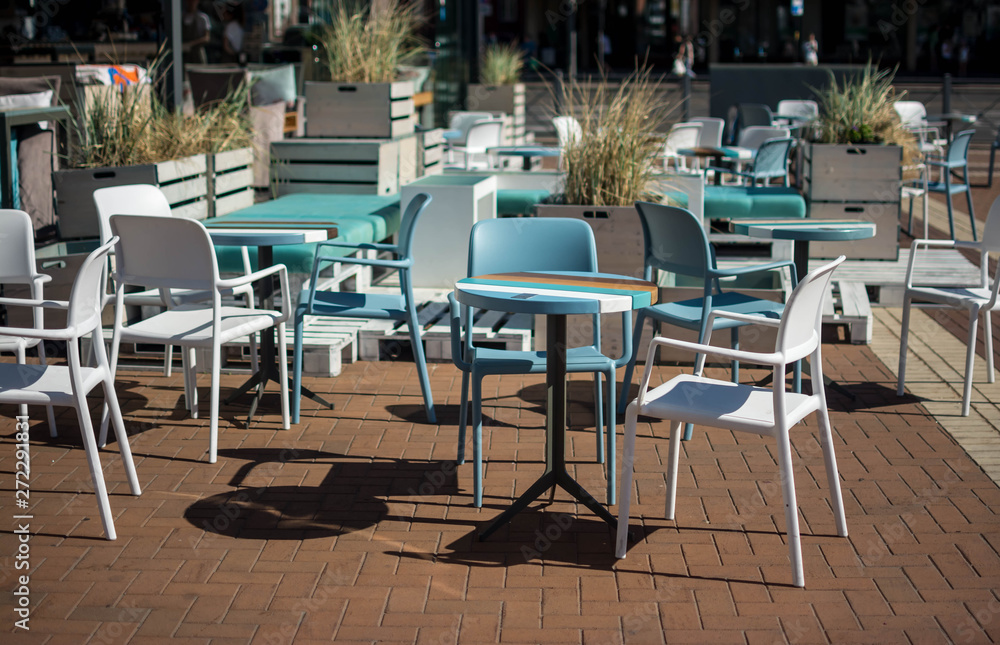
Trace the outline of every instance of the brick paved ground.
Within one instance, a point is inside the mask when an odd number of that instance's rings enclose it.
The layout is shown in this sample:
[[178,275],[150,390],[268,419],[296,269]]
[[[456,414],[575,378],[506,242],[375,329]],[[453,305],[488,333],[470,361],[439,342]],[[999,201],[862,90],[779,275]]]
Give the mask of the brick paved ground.
[[[338,410],[322,412],[306,401],[304,420],[290,431],[280,431],[276,395],[265,399],[264,415],[245,428],[238,405],[222,409],[219,463],[207,464],[207,421],[187,419],[180,402],[181,378],[124,370],[118,384],[144,495],[130,497],[113,444],[102,454],[120,539],[104,541],[75,420],[68,410],[59,414],[60,438],[49,439],[41,409],[32,409],[30,633],[14,630],[16,538],[12,519],[0,519],[0,623],[7,643],[156,642],[280,643],[308,641],[430,643],[644,643],[987,642],[1000,640],[1000,490],[913,397],[896,398],[894,374],[867,347],[827,344],[825,371],[859,396],[856,402],[830,394],[850,537],[836,537],[812,420],[792,435],[802,526],[806,590],[791,588],[774,448],[759,438],[699,429],[682,450],[676,522],[663,520],[666,422],[641,424],[632,525],[637,539],[624,562],[613,559],[608,528],[558,495],[553,503],[538,502],[484,544],[474,535],[539,475],[543,464],[544,385],[540,377],[507,377],[486,380],[485,506],[471,507],[471,465],[454,466],[460,377],[451,365],[433,365],[432,378],[441,424],[425,425],[415,373],[408,363],[356,363],[336,379],[308,379],[307,386],[330,395]],[[605,475],[595,462],[589,382],[577,378],[571,386],[571,464],[581,482],[601,499]],[[13,407],[0,422],[0,518],[14,516]],[[656,377],[669,378],[681,368],[661,367]],[[223,388],[236,387],[243,377],[226,376]],[[761,370],[745,370],[744,379],[761,377]],[[948,324],[961,337],[961,319]]]

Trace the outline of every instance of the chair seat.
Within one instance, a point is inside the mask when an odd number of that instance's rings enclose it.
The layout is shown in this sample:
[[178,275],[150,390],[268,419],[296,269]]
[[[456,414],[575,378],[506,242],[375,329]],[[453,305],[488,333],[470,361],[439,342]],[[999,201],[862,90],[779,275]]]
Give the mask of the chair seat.
[[[9,364],[0,364],[0,403],[25,403],[31,405],[55,405],[72,407],[76,405],[70,380],[70,369],[66,366],[52,366]],[[81,373],[83,384],[79,391],[88,392],[101,382],[101,373],[97,368],[81,367]]]
[[[183,305],[122,328],[122,340],[132,342],[145,342],[193,347],[212,347],[212,331],[213,311],[211,307],[192,305]],[[274,326],[282,316],[281,312],[269,310],[250,310],[244,307],[224,306],[220,308],[221,322],[221,331],[219,342],[223,344],[231,342],[236,339]]]
[[345,292],[335,292],[321,291],[316,293],[312,308],[308,307],[309,291],[303,291],[300,297],[300,307],[305,307],[307,315],[341,316],[401,320],[406,318],[405,298],[400,294],[380,294]]
[[[991,290],[987,288],[966,287],[944,288],[922,287],[912,287],[906,292],[918,300],[929,300],[936,303],[949,304],[955,306],[962,306],[962,301],[966,301],[966,306],[973,304],[982,306],[988,303],[991,297]],[[1000,308],[1000,303],[995,308]]]
[[[519,351],[477,347],[474,351],[473,370],[478,373],[487,374],[513,374],[542,373],[546,371],[546,351]],[[595,346],[569,348],[566,357],[566,372],[589,372],[605,370],[615,362],[601,353]]]
[[927,188],[930,192],[945,193],[949,192],[953,194],[964,192],[969,188],[964,182],[953,182],[946,184],[945,182],[937,181],[933,182],[928,182]]
[[[700,330],[702,312],[704,304],[704,298],[694,298],[688,300],[658,304],[645,308],[645,314],[658,320],[689,329]],[[784,308],[784,304],[752,297],[738,292],[727,292],[713,297],[712,308],[718,310],[725,310],[743,314],[764,314],[778,319]],[[744,323],[724,318],[715,318],[713,329],[726,329],[742,325]]]
[[[680,375],[648,392],[645,403],[639,410],[639,414],[681,422],[699,424],[773,436],[776,428],[773,407],[773,391],[769,388],[762,388],[690,375]],[[790,427],[818,408],[818,397],[787,392],[785,396],[787,408],[787,422]]]

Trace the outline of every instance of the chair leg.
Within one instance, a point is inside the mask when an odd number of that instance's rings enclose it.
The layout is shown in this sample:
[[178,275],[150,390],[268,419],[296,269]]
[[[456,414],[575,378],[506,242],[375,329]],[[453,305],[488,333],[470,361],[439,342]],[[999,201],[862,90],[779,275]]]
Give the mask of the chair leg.
[[[190,384],[190,397],[188,401],[191,418],[198,419],[198,404],[197,381],[197,356],[196,349],[192,347],[185,350],[188,357],[186,371],[187,378]],[[221,360],[221,353],[217,360]],[[213,369],[217,366],[213,364]]]
[[957,239],[955,233],[953,213],[953,202],[949,184],[946,181],[946,198],[949,221],[950,239]]
[[966,171],[966,195],[969,212],[970,220],[973,236],[973,241],[978,241],[976,221],[974,214],[973,203],[971,195],[971,188],[968,182],[967,168]]
[[827,408],[823,406],[817,412],[820,431],[820,439],[824,455],[824,460],[831,498],[831,503],[834,513],[838,536],[847,537],[848,533],[838,470],[832,436],[832,426],[829,419]]
[[909,197],[908,216],[907,235],[912,237],[913,204],[915,198],[913,194],[910,194]]
[[991,145],[990,158],[988,173],[988,179],[987,188],[992,188],[992,181],[996,151],[998,146],[996,145]]
[[103,380],[105,399],[108,404],[111,422],[114,428],[116,439],[118,443],[120,455],[132,494],[136,496],[141,495],[141,488],[139,484],[127,433],[124,426],[120,406],[115,393],[113,381],[109,377]]
[[303,354],[304,320],[304,311],[297,310],[294,321],[293,360],[293,377],[291,402],[291,422],[298,424],[300,419],[301,389]]
[[[25,348],[22,344],[18,344],[15,352],[16,358],[16,362],[21,365],[26,365],[26,353]],[[28,417],[29,414],[28,405],[23,403],[19,405],[18,412],[19,416]]]
[[992,330],[992,320],[990,311],[984,311],[984,324],[985,344],[987,364],[987,379],[989,383],[995,383],[995,377],[993,347]]
[[629,515],[633,484],[635,444],[638,405],[637,401],[632,401],[628,406],[625,413],[624,440],[624,452],[622,464],[622,498],[619,505],[615,552],[617,558],[625,558],[627,549]]
[[209,463],[216,463],[217,459],[218,443],[218,423],[220,402],[219,397],[221,365],[221,345],[213,338],[211,376],[210,411],[210,432]]
[[411,294],[409,298],[408,315],[408,323],[413,350],[424,400],[428,423],[437,424],[435,409],[428,374],[421,334]]
[[970,412],[971,402],[971,394],[976,352],[977,332],[979,313],[978,309],[974,308],[970,311],[969,322],[969,334],[967,340],[967,351],[961,416],[968,416]]
[[632,354],[627,364],[620,397],[618,404],[618,409],[625,409],[628,404],[628,398],[631,388],[631,381],[636,362],[642,335],[643,326],[645,318],[644,312],[640,309],[636,315],[636,320],[633,332],[632,345]]
[[460,412],[457,454],[456,460],[458,464],[465,464],[466,437],[466,433],[468,422],[469,386],[470,372],[463,371],[462,378]]
[[616,475],[616,413],[615,370],[612,366],[607,374],[608,382],[608,411],[606,432],[607,450],[607,503],[612,506],[617,502]]
[[280,387],[280,398],[282,413],[282,428],[286,430],[290,429],[288,377],[287,352],[287,343],[285,333],[285,325],[283,322],[278,324],[277,329],[278,341],[278,360]]
[[665,518],[668,520],[674,520],[676,507],[676,494],[680,444],[681,438],[681,428],[682,424],[679,422],[672,422],[671,427],[670,442],[668,458],[667,485],[665,507]]
[[604,428],[605,424],[603,394],[601,383],[602,373],[598,372],[594,372],[595,419],[595,431],[596,443],[597,463],[605,463],[604,434]]
[[164,355],[163,376],[169,378],[172,374],[173,346],[171,345],[166,345],[164,351]]
[[904,391],[906,363],[910,312],[912,299],[908,293],[904,295],[903,311],[901,325],[900,342],[897,384],[897,396],[904,396]]
[[[739,326],[731,328],[731,348],[735,350],[739,350]],[[739,383],[739,361],[734,359],[731,363],[732,377],[732,383]]]
[[786,527],[790,558],[793,575],[793,584],[797,587],[804,587],[804,576],[801,551],[798,512],[790,447],[787,428],[782,428],[777,432],[778,451],[778,458],[781,475],[783,495],[785,505]]
[[473,450],[474,454],[473,465],[473,476],[474,506],[478,508],[482,506],[483,489],[482,476],[482,375],[472,374],[473,432]]
[[[54,407],[51,405],[46,405],[47,419],[49,425],[50,437],[55,437],[58,435],[54,412]],[[37,348],[40,364],[44,366],[47,365],[45,353],[44,342],[40,342]],[[103,342],[103,337],[99,336],[93,342]]]

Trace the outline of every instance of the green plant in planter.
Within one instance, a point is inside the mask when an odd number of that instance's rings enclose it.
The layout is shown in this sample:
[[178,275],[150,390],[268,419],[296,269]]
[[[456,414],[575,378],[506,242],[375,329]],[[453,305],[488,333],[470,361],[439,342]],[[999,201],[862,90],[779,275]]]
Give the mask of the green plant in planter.
[[423,47],[416,34],[419,18],[419,3],[404,5],[398,0],[389,0],[381,3],[341,3],[332,17],[331,24],[318,26],[311,31],[311,38],[318,47],[320,60],[328,76],[326,80],[355,83],[384,83],[396,80],[398,65],[409,63],[422,52]]
[[903,126],[893,106],[905,93],[897,94],[893,85],[895,70],[880,70],[870,60],[859,74],[845,77],[839,84],[831,71],[829,85],[823,89],[813,88],[820,104],[820,115],[815,124],[815,143],[899,145],[905,149],[904,158],[913,159],[918,152],[914,135]]
[[520,82],[524,64],[524,54],[515,42],[502,44],[496,43],[486,47],[481,60],[480,71],[480,82],[485,85],[512,85]]
[[662,197],[653,187],[654,169],[662,153],[664,132],[669,124],[669,115],[677,106],[663,102],[659,79],[653,78],[649,66],[641,65],[622,81],[616,91],[605,82],[582,85],[572,81],[563,85],[562,104],[567,113],[576,117],[581,127],[580,136],[571,138],[563,150],[563,166],[566,172],[561,203],[600,206],[632,206],[636,200],[661,201]]

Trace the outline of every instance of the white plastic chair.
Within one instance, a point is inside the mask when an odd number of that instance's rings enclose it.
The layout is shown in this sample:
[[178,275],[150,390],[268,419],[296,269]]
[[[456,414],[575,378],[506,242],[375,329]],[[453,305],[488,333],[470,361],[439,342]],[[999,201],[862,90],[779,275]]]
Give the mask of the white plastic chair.
[[[171,344],[186,348],[210,348],[212,352],[210,440],[209,461],[215,464],[217,457],[221,345],[277,326],[279,379],[283,429],[289,429],[289,414],[286,349],[284,326],[289,317],[290,300],[286,267],[280,264],[256,271],[248,275],[225,280],[220,278],[212,243],[205,226],[195,220],[149,216],[113,215],[110,220],[112,232],[121,239],[116,248],[115,295],[115,321],[112,345],[112,370],[116,369],[121,342]],[[211,304],[184,304],[124,327],[124,291],[126,286],[136,284],[159,289],[191,289],[211,293]],[[283,311],[255,310],[221,304],[225,292],[276,274],[280,277]],[[194,352],[189,353],[187,368],[192,376],[186,380],[186,396],[193,417],[197,419],[197,396],[194,375]],[[101,443],[106,439],[102,428]]]
[[556,132],[559,147],[563,149],[572,141],[576,141],[581,139],[583,134],[581,125],[575,117],[569,116],[558,116],[551,119]]
[[[819,115],[819,106],[815,100],[780,100],[777,105],[776,120],[780,120],[792,125],[797,125],[798,119],[816,119]],[[782,117],[794,117],[793,121]]]
[[[0,364],[0,403],[30,404],[74,407],[77,411],[82,439],[106,537],[110,540],[117,539],[86,395],[99,384],[103,386],[121,457],[132,494],[138,496],[141,492],[119,406],[101,332],[101,294],[105,260],[113,243],[108,243],[91,253],[84,261],[78,273],[68,302],[0,298],[1,304],[66,309],[67,323],[64,329],[20,328],[0,327],[0,336],[67,342],[67,366]],[[96,367],[82,367],[79,340],[89,335],[95,348]]]
[[942,122],[929,123],[927,119],[926,106],[918,101],[895,101],[894,108],[903,126],[917,136],[920,152],[925,155],[929,153],[936,154],[941,154],[947,143],[946,139],[941,138],[939,128],[947,125]]
[[701,123],[701,129],[698,141],[698,146],[705,147],[713,147],[717,148],[722,146],[722,142],[725,125],[725,120],[720,118],[710,117],[694,117],[690,119],[690,123]]
[[491,121],[495,118],[493,114],[489,112],[461,111],[453,113],[449,122],[449,129],[451,132],[447,139],[448,163],[454,163],[454,151],[457,147],[466,145],[469,129],[476,123],[484,121]]
[[[0,210],[0,284],[29,284],[30,298],[38,301],[43,300],[43,285],[51,280],[51,276],[37,273],[34,250],[34,237],[32,220],[28,214],[21,210]],[[46,364],[44,341],[39,338],[7,336],[0,338],[0,352],[10,352],[15,354],[18,363],[26,364],[26,349],[37,347],[41,366]],[[42,308],[36,307],[33,311],[33,328],[44,329],[44,317]],[[57,436],[53,407],[47,405],[47,414],[51,436]],[[27,405],[21,404],[19,415],[27,416],[28,412]]]
[[[102,244],[112,237],[109,220],[113,214],[125,214],[170,217],[172,212],[167,198],[158,186],[137,184],[110,187],[94,190],[93,197],[99,219],[100,237]],[[170,291],[171,303],[166,303],[159,289],[148,289],[125,294],[125,306],[140,306],[163,307],[192,302],[201,302],[211,299],[211,292],[180,289]],[[254,297],[252,285],[246,285],[233,290],[233,294],[244,298],[249,308],[254,308]],[[164,377],[172,374],[172,345],[166,345],[164,360]],[[257,357],[255,337],[250,336],[250,357],[252,370],[257,371]],[[241,247],[244,274],[249,274],[251,269],[247,247]],[[113,299],[113,294],[107,294],[105,305]],[[189,375],[185,369],[185,379]]]
[[751,126],[741,129],[739,137],[738,146],[752,150],[755,154],[756,151],[764,141],[774,138],[787,138],[791,135],[789,128],[785,127],[761,126]]
[[[931,302],[936,305],[956,309],[967,309],[969,317],[969,327],[961,416],[968,416],[970,411],[972,383],[976,350],[978,319],[982,315],[987,368],[987,379],[989,383],[995,383],[991,312],[999,310],[998,293],[1000,286],[1000,275],[994,274],[991,285],[988,273],[989,253],[1000,253],[1000,197],[992,203],[980,242],[931,239],[913,240],[906,276],[903,309],[897,389],[897,395],[902,396],[904,391],[910,312],[914,300]],[[913,286],[913,274],[919,248],[966,248],[978,250],[980,254],[981,277],[979,284],[974,286],[945,288]]]
[[452,145],[452,150],[462,152],[464,156],[464,168],[468,170],[474,167],[473,155],[483,155],[485,159],[485,165],[486,169],[493,168],[490,159],[488,149],[500,146],[501,142],[503,124],[500,120],[478,121],[472,125],[467,132],[464,145]]
[[[664,144],[663,157],[664,170],[668,170],[670,161],[673,160],[676,169],[687,169],[685,158],[676,151],[680,150],[697,147],[702,127],[702,123],[688,122],[673,124],[668,133]],[[697,164],[697,158],[694,163]]]
[[[626,413],[622,487],[616,543],[616,556],[623,559],[626,554],[635,447],[637,416],[641,415],[671,420],[667,474],[666,519],[674,520],[681,427],[686,422],[773,437],[777,443],[777,456],[785,506],[786,527],[794,586],[803,587],[804,581],[789,430],[812,412],[816,412],[838,536],[847,537],[847,529],[823,381],[821,353],[821,318],[823,298],[835,269],[846,258],[840,258],[809,273],[790,295],[780,320],[713,309],[711,316],[777,327],[777,339],[774,353],[759,353],[710,346],[710,338],[702,344],[657,337],[651,342],[638,398],[629,404]],[[701,377],[707,353],[731,359],[773,366],[774,386],[770,389]],[[698,353],[695,375],[680,375],[650,390],[654,353],[660,344]],[[813,395],[785,392],[784,385],[787,365],[811,355]]]

